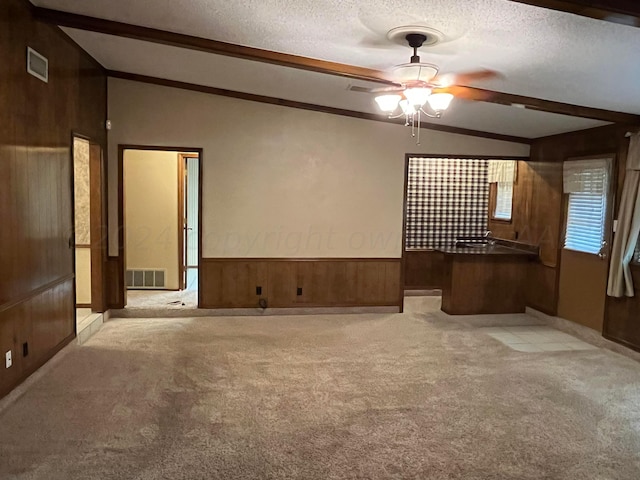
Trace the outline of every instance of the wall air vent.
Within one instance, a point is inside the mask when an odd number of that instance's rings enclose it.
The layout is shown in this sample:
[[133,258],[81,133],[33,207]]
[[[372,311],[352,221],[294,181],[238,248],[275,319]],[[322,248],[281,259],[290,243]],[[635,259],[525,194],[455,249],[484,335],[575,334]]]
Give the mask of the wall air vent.
[[152,289],[165,288],[165,284],[166,270],[147,270],[134,269],[126,271],[126,284],[128,289]]
[[27,46],[27,72],[39,79],[43,81],[48,83],[48,60],[43,56],[31,48]]

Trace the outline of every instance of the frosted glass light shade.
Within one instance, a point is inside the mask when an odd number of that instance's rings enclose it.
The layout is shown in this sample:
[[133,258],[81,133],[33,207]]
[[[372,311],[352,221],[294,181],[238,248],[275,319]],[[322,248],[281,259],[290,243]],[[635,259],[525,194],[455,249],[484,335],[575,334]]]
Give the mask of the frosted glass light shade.
[[451,93],[437,93],[430,95],[427,99],[431,108],[436,112],[441,112],[447,109],[454,97]]
[[390,94],[386,95],[380,95],[375,98],[375,100],[382,111],[391,113],[396,109],[401,98],[401,96],[396,94]]
[[410,88],[404,91],[404,94],[409,103],[415,107],[420,107],[424,105],[431,94],[431,88]]
[[402,110],[405,115],[411,115],[416,114],[417,110],[414,106],[410,104],[408,100],[400,100],[399,104]]
[[428,83],[437,75],[438,69],[435,65],[423,63],[408,63],[406,64],[399,65],[393,69],[393,79],[400,83],[423,82]]

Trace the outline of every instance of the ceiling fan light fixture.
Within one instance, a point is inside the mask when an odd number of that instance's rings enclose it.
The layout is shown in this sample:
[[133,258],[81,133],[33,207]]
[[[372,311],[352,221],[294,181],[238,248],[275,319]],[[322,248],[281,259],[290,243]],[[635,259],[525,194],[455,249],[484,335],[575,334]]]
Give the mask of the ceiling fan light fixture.
[[438,114],[448,109],[449,105],[455,96],[449,93],[436,93],[429,96],[427,100],[431,108]]
[[395,81],[406,84],[415,83],[422,83],[420,82],[429,83],[437,75],[439,70],[437,66],[425,63],[408,63],[402,64],[394,68],[392,74]]
[[[389,40],[402,45],[408,44],[413,51],[410,62],[395,66],[391,77],[385,76],[390,82],[389,86],[374,88],[357,87],[351,86],[350,89],[355,91],[379,94],[375,99],[380,109],[388,114],[388,119],[399,119],[404,116],[406,126],[411,126],[412,137],[417,137],[417,144],[420,145],[420,132],[422,116],[439,119],[448,108],[455,97],[451,92],[456,92],[462,99],[483,100],[465,94],[464,86],[476,81],[490,79],[499,76],[498,72],[485,69],[457,74],[440,75],[437,65],[421,62],[418,50],[422,47],[436,44],[445,38],[441,33],[427,27],[417,26],[408,26],[394,28],[388,34]],[[396,112],[399,106],[401,113]],[[428,103],[429,107],[423,107]]]
[[413,105],[417,109],[423,106],[427,101],[431,94],[432,89],[425,87],[420,87],[416,88],[408,88],[403,92],[406,98],[412,106]]
[[419,110],[411,104],[408,100],[404,99],[399,102],[400,109],[401,108],[404,115],[414,115]]
[[375,100],[379,108],[384,112],[390,113],[394,111],[397,107],[402,97],[401,95],[395,94],[387,94],[383,95],[375,96]]

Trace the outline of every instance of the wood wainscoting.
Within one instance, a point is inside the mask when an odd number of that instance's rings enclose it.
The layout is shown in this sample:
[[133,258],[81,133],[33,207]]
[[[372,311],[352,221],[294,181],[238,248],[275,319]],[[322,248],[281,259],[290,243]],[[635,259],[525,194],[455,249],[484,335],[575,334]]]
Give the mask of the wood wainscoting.
[[404,290],[421,290],[442,289],[443,275],[444,256],[442,252],[437,251],[430,249],[414,249],[405,251],[404,280]]
[[200,308],[257,308],[261,299],[266,300],[268,307],[347,307],[370,306],[397,306],[402,310],[402,260],[398,258],[313,258],[288,259],[272,258],[251,259],[247,258],[203,258],[200,268]]
[[555,267],[548,266],[539,261],[529,263],[526,281],[526,302],[528,306],[533,308],[548,315],[555,316],[557,312],[558,283],[557,270]]
[[121,261],[121,257],[113,256],[108,256],[106,264],[106,283],[107,305],[108,309],[121,309],[125,308],[126,302],[126,290],[124,268],[124,262]]
[[[638,320],[640,309],[640,296],[637,291],[635,297],[607,297],[603,330],[603,336],[608,339],[617,342],[635,350],[640,351],[640,323]],[[630,266],[634,287],[637,289],[640,285],[640,265],[633,264]]]
[[[75,337],[75,321],[73,289],[74,275],[70,274],[40,288],[30,293],[27,297],[18,299],[0,306],[0,349],[3,363],[0,369],[0,397],[4,396],[67,344]],[[4,352],[12,351],[12,368],[4,369]]]

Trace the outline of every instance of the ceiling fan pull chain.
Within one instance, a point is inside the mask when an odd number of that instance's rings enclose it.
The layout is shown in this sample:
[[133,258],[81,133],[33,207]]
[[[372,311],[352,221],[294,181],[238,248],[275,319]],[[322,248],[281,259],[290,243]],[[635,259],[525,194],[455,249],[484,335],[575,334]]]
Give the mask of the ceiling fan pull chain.
[[420,136],[421,118],[421,109],[419,109],[418,112],[417,132],[417,145],[420,145]]

